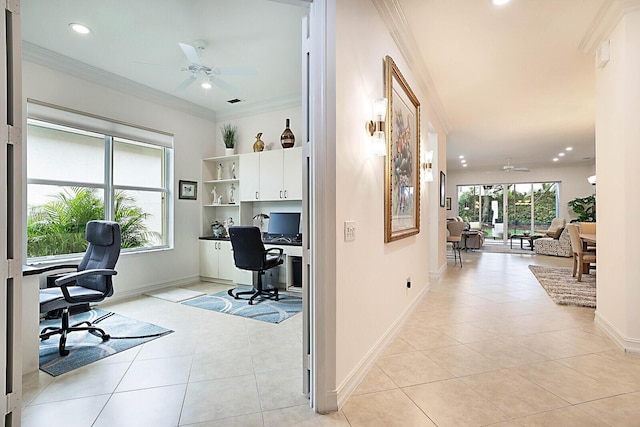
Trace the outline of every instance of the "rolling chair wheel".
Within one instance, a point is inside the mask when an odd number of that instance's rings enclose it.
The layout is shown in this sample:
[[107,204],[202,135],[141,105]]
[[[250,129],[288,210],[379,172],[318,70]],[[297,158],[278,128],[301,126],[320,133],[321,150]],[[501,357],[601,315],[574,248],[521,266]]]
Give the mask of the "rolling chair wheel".
[[102,340],[104,341],[108,341],[110,339],[110,335],[108,334],[106,334],[102,336]]

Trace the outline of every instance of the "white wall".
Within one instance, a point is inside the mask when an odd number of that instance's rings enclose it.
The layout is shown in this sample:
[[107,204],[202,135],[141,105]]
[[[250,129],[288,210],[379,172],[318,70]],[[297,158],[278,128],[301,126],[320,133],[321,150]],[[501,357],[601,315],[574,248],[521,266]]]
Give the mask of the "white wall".
[[457,190],[457,185],[492,184],[538,182],[560,182],[560,217],[564,217],[569,221],[577,216],[568,210],[567,202],[577,197],[586,197],[595,193],[597,189],[587,182],[587,178],[595,173],[594,165],[591,161],[584,164],[569,165],[562,167],[551,167],[547,168],[537,167],[532,167],[529,173],[514,172],[508,173],[501,172],[488,174],[483,171],[450,171],[447,177],[447,196],[452,198],[452,210],[447,212],[449,217],[458,215],[456,209],[458,205]]
[[633,235],[638,223],[637,217],[640,207],[640,200],[637,196],[640,173],[637,161],[640,155],[640,122],[638,118],[640,113],[640,12],[637,8],[639,1],[625,3],[629,9],[610,36],[610,61],[596,73],[596,135],[597,181],[599,189],[596,196],[598,208],[598,267],[596,320],[620,345],[629,351],[640,352],[640,312],[637,307],[640,300],[640,282],[637,271],[636,242]]
[[[180,179],[200,181],[201,159],[206,154],[211,155],[212,141],[216,140],[214,133],[219,132],[212,121],[208,121],[119,92],[24,60],[23,65],[24,98],[30,98],[94,114],[167,132],[174,133],[175,182],[174,192]],[[178,194],[174,194],[175,216],[174,249],[133,254],[122,253],[117,268],[119,273],[114,279],[116,297],[136,294],[151,286],[192,281],[197,280],[199,272],[198,257],[198,239],[200,232],[201,193],[197,201],[176,199]]]
[[[437,127],[435,116],[430,118],[427,102],[411,72],[370,0],[351,0],[347,2],[336,2],[336,73],[337,91],[335,152],[336,162],[336,242],[336,382],[340,399],[340,393],[348,393],[354,379],[360,375],[380,346],[428,286],[429,260],[429,243],[436,237],[429,234],[429,192],[436,188],[432,185],[421,186],[421,231],[418,235],[384,244],[384,157],[371,157],[369,150],[369,139],[365,130],[365,123],[372,118],[372,104],[374,99],[385,95],[383,62],[386,54],[391,56],[422,104],[421,124],[422,140],[426,141],[429,120]],[[356,221],[356,241],[343,242],[344,221]],[[413,286],[408,290],[405,283],[410,276]]]
[[260,131],[262,134],[261,138],[265,145],[265,151],[282,149],[280,142],[280,137],[285,128],[285,119],[290,118],[290,127],[296,139],[295,147],[301,146],[304,135],[302,135],[301,126],[302,107],[301,104],[280,109],[253,114],[249,116],[231,118],[218,121],[216,125],[215,143],[209,149],[215,148],[215,152],[210,155],[219,156],[224,155],[224,145],[220,131],[221,126],[225,123],[229,123],[238,127],[235,152],[238,154],[253,152],[253,145],[256,140],[256,136]]

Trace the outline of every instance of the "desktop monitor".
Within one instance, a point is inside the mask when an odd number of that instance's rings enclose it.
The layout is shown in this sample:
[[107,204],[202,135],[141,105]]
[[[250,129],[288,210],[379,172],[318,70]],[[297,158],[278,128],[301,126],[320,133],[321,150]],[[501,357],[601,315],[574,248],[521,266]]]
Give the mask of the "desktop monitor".
[[271,236],[296,237],[299,232],[300,222],[300,213],[296,212],[271,212],[269,215],[269,221],[267,234]]

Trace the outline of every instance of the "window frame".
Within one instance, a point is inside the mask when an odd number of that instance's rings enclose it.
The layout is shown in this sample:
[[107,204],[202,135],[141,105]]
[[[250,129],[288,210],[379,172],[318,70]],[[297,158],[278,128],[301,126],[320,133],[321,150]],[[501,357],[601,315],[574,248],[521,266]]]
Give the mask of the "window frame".
[[[123,253],[145,252],[169,249],[173,248],[174,239],[173,234],[174,207],[173,200],[173,170],[174,166],[173,135],[171,135],[171,144],[157,143],[147,140],[140,140],[128,135],[110,134],[100,130],[90,129],[75,124],[61,123],[57,120],[48,120],[40,117],[34,118],[27,114],[27,136],[30,125],[42,126],[52,128],[61,127],[66,128],[70,131],[85,132],[102,135],[104,147],[104,170],[102,183],[77,181],[72,181],[26,177],[27,191],[26,189],[25,205],[28,201],[28,185],[47,185],[61,187],[81,187],[99,190],[103,191],[104,214],[105,220],[114,220],[115,214],[115,197],[116,191],[129,191],[160,193],[162,217],[161,222],[162,243],[150,246],[122,249]],[[132,142],[156,147],[162,150],[161,180],[163,187],[124,185],[114,185],[114,151],[116,138]],[[28,264],[75,259],[82,255],[81,253],[70,253],[65,254],[26,258]],[[130,126],[133,131],[153,132],[153,130],[129,125],[90,115],[93,121],[98,120],[107,125],[111,123],[117,124],[120,128]],[[162,137],[169,135],[158,131]],[[82,115],[82,113],[73,111],[73,113]],[[25,241],[25,253],[28,248]],[[61,110],[57,110],[57,114],[61,114]],[[25,175],[29,174],[26,167]]]

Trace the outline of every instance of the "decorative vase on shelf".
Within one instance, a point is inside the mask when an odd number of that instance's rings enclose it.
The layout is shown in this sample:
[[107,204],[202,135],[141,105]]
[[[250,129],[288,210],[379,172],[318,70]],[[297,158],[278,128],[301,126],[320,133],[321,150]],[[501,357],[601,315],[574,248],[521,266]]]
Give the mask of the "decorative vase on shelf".
[[264,150],[265,146],[264,142],[261,139],[262,134],[261,132],[256,135],[256,140],[253,145],[253,151],[256,152],[260,152]]
[[295,144],[295,137],[293,133],[290,129],[290,119],[286,119],[286,127],[281,136],[281,144],[283,148],[290,148],[294,146]]
[[225,156],[231,156],[235,154],[235,149],[233,148],[225,148]]

